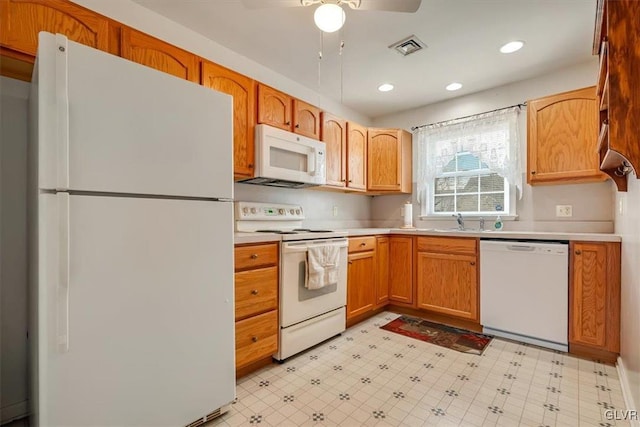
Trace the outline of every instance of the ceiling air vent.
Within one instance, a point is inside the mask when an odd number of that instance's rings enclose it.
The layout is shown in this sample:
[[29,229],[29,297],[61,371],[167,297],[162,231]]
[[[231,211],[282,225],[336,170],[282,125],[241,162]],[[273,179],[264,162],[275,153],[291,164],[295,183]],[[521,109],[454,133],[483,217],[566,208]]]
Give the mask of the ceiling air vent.
[[418,39],[414,34],[408,37],[389,46],[389,48],[395,49],[398,52],[404,56],[409,55],[423,49],[428,46]]

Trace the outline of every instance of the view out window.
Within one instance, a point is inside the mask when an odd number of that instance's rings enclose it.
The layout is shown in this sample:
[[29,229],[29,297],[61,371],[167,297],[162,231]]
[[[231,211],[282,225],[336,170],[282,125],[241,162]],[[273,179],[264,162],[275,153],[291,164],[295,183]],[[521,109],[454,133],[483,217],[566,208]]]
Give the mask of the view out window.
[[494,215],[515,216],[515,200],[516,188],[521,189],[522,183],[522,174],[519,158],[519,145],[517,137],[517,107],[492,113],[479,115],[463,120],[457,120],[424,127],[416,132],[418,147],[418,198],[421,205],[421,215],[431,217],[444,216],[448,217],[456,213],[471,215]]

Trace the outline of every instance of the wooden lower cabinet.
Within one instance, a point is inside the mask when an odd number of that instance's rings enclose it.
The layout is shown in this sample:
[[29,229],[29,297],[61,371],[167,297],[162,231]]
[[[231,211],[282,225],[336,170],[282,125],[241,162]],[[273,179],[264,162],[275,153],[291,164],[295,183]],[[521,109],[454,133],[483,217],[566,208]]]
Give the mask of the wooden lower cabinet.
[[[479,305],[477,251],[477,240],[473,239],[420,237],[418,242],[416,285],[417,289],[417,307],[438,313],[474,321],[479,321]],[[437,248],[437,251],[423,251],[422,248]],[[473,248],[473,253],[469,253],[470,248]]]
[[255,368],[250,364],[267,359],[278,350],[278,243],[269,243],[265,244],[235,246],[235,297],[236,369],[244,368],[250,370],[242,372],[245,374]]
[[396,303],[413,304],[413,259],[414,255],[413,250],[414,237],[390,236],[389,239],[389,300]]
[[389,237],[376,237],[376,266],[377,264],[375,283],[376,281],[376,293],[375,302],[376,306],[381,307],[385,305],[389,302]]
[[570,351],[584,352],[589,349],[598,352],[620,353],[620,244],[609,242],[570,242],[570,280],[569,339]]
[[264,357],[268,357],[277,351],[278,345],[278,319],[277,310],[273,310],[261,315],[251,317],[241,321],[236,322],[236,368],[240,368]]
[[[351,250],[353,240],[359,243],[353,246],[357,252],[349,253],[348,258],[347,291],[347,320],[361,315],[373,310],[376,303],[376,264],[375,237],[350,239],[350,248]],[[363,250],[370,246],[374,248],[370,250]]]

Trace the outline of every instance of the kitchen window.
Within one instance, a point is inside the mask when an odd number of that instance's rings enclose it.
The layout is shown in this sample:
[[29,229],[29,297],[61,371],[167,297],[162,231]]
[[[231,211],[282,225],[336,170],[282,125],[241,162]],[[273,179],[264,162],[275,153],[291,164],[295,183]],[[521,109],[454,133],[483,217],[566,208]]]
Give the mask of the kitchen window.
[[418,200],[421,205],[421,216],[431,218],[444,217],[448,218],[455,213],[462,213],[466,216],[492,216],[515,217],[515,195],[522,185],[522,170],[520,165],[517,121],[519,108],[513,107],[460,120],[456,120],[430,125],[417,129],[418,159]]

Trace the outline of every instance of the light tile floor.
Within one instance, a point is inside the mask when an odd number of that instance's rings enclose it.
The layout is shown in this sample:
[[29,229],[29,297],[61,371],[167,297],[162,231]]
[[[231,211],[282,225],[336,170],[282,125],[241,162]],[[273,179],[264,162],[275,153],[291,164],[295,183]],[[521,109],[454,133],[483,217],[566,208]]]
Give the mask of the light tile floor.
[[606,419],[606,410],[623,410],[624,405],[620,384],[615,367],[528,345],[495,338],[481,356],[462,353],[383,330],[379,328],[399,315],[386,311],[347,330],[344,334],[288,360],[282,365],[272,365],[239,380],[237,390],[237,399],[230,412],[208,424],[223,426],[289,426],[312,425],[367,426],[597,426],[603,427],[629,425],[625,422]]

